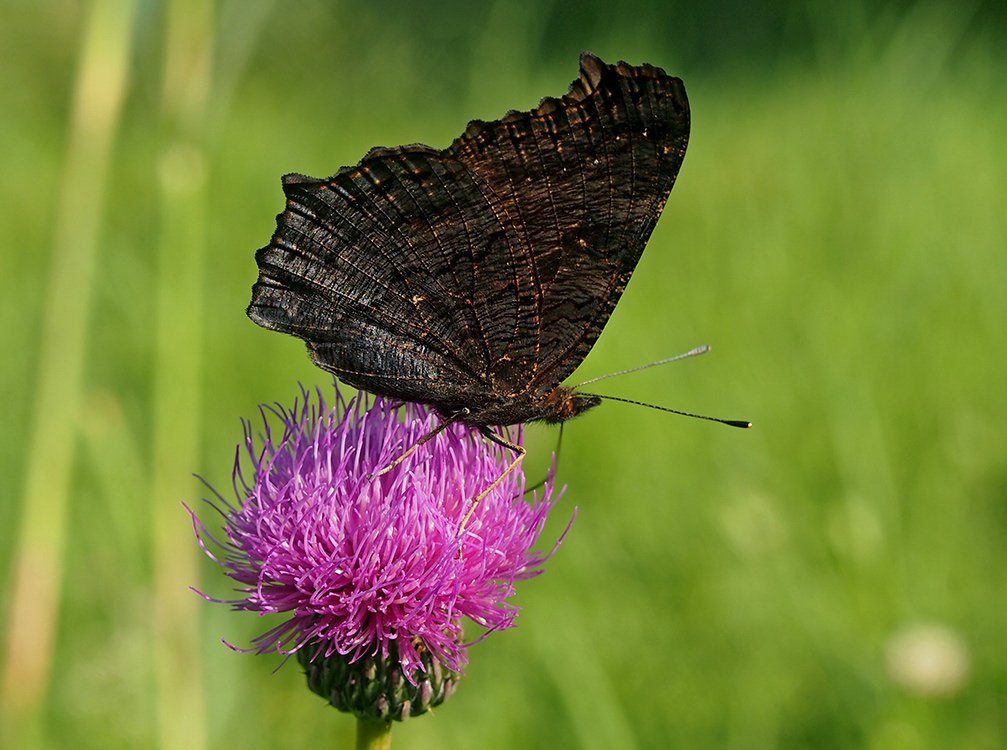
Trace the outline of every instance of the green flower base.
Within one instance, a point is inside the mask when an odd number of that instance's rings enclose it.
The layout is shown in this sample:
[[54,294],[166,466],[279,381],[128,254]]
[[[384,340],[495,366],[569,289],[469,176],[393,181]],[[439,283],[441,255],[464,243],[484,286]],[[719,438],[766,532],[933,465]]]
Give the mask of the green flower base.
[[297,651],[298,661],[305,670],[308,685],[311,690],[324,698],[334,707],[363,719],[387,721],[393,720],[404,721],[412,716],[417,716],[444,702],[454,690],[460,675],[446,669],[426,651],[421,654],[421,660],[426,670],[415,672],[416,684],[412,684],[405,677],[398,662],[397,651],[394,647],[388,657],[364,657],[352,663],[347,663],[347,658],[337,653],[327,656],[321,654],[312,660],[312,656],[318,652],[318,647],[309,645]]

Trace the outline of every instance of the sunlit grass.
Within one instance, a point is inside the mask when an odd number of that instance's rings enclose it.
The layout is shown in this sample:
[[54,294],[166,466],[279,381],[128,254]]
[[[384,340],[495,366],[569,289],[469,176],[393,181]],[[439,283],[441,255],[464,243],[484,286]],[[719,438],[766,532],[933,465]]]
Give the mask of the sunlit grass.
[[[1006,353],[1002,341],[1007,315],[1007,107],[1002,58],[943,17],[919,11],[878,25],[858,46],[822,43],[819,60],[746,77],[677,69],[658,52],[619,48],[622,58],[665,64],[685,78],[694,110],[691,147],[668,209],[611,324],[574,381],[712,343],[709,356],[606,382],[603,392],[757,423],[745,432],[610,403],[565,427],[560,472],[579,520],[545,575],[520,589],[521,627],[474,648],[467,682],[440,711],[396,730],[396,746],[769,747],[1001,747],[1007,740],[1007,614],[1002,571],[1007,567]],[[51,745],[155,746],[164,697],[153,689],[155,571],[171,578],[196,558],[179,501],[194,502],[201,491],[189,470],[225,486],[240,425],[259,401],[289,400],[298,382],[326,385],[296,340],[257,329],[242,313],[255,275],[253,252],[267,240],[282,202],[278,176],[289,170],[321,174],[356,161],[369,146],[419,140],[443,147],[470,116],[491,117],[559,92],[575,74],[576,51],[561,69],[537,69],[520,25],[494,16],[499,32],[528,47],[510,77],[496,67],[490,31],[470,77],[445,66],[444,83],[419,82],[408,63],[424,51],[418,39],[375,39],[352,70],[327,64],[322,46],[280,54],[268,33],[260,43],[226,3],[216,41],[221,49],[200,121],[201,205],[166,204],[161,38],[149,18],[136,26],[134,85],[113,151],[108,206],[100,215],[94,293],[82,311],[90,330],[81,365],[67,514],[53,678],[38,720]],[[55,189],[67,149],[61,139],[73,86],[72,55],[49,52],[39,58],[69,67],[37,102],[8,86],[18,107],[0,129],[14,146],[10,168],[35,180],[4,175],[4,317],[8,363],[0,375],[11,413],[0,454],[12,501],[0,507],[0,573],[12,580],[30,465],[46,459],[28,438],[45,377],[71,377],[40,348],[61,323],[44,320],[46,280],[61,272],[49,255],[60,210]],[[296,666],[232,653],[218,639],[244,644],[266,624],[194,600],[208,746],[295,747],[344,740],[353,726],[305,690]],[[945,698],[925,697],[897,684],[886,671],[885,648],[905,625],[941,622],[963,641],[972,663],[965,686]],[[168,497],[150,492],[154,462],[181,433],[165,430],[174,378],[190,373],[179,410],[198,409],[191,442]],[[162,305],[173,243],[203,233],[199,276],[174,289],[182,313],[170,348]],[[313,42],[327,35],[345,45],[347,17],[318,7],[300,29]],[[531,465],[542,467],[557,433],[535,429]],[[41,79],[27,60],[2,72],[9,82]],[[226,596],[227,583],[208,565],[199,587]],[[65,45],[78,44],[74,25],[50,19]],[[463,87],[497,75],[501,82],[470,93]],[[153,554],[153,533],[178,545]],[[193,271],[180,244],[177,273]],[[13,601],[4,595],[5,634]]]

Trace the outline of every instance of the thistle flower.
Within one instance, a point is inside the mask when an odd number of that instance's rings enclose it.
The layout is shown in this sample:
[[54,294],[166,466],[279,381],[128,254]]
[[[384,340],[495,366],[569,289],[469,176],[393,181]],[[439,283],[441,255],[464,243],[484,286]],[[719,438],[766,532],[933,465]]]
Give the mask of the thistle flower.
[[[260,408],[264,430],[257,436],[247,421],[234,465],[233,482],[238,502],[232,505],[216,492],[212,504],[223,514],[225,538],[217,542],[193,514],[199,544],[240,586],[241,598],[226,602],[236,609],[267,613],[290,613],[290,618],[256,638],[248,651],[296,654],[308,673],[309,686],[339,708],[368,719],[402,719],[424,711],[448,697],[467,659],[462,623],[466,617],[489,632],[512,626],[518,609],[507,602],[516,581],[538,575],[547,556],[531,550],[557,497],[549,481],[529,502],[523,498],[524,478],[517,469],[479,503],[466,523],[462,523],[474,497],[500,475],[510,459],[499,446],[488,444],[463,425],[452,425],[382,476],[375,476],[440,423],[439,418],[422,406],[358,397],[345,401],[336,392],[336,406],[330,410],[319,392],[314,399],[304,390],[289,410],[277,405]],[[253,476],[248,480],[242,470],[242,452],[252,464]],[[210,551],[211,540],[225,552],[219,558]]]

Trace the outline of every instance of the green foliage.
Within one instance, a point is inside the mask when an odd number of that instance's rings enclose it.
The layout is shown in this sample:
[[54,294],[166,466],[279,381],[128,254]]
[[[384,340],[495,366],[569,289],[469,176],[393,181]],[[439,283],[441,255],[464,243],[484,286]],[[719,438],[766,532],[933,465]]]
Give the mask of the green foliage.
[[[240,423],[261,401],[290,400],[298,383],[326,385],[298,341],[259,329],[243,316],[255,272],[254,249],[266,243],[281,205],[280,174],[294,170],[322,176],[357,160],[370,146],[420,141],[445,146],[471,117],[492,118],[566,90],[581,50],[662,66],[684,78],[693,107],[693,138],[678,184],[631,284],[602,339],[572,382],[711,343],[710,356],[605,382],[602,392],[756,423],[748,433],[612,403],[565,427],[559,473],[579,518],[544,576],[521,585],[521,627],[473,647],[467,677],[444,707],[395,729],[396,747],[993,748],[1007,746],[1007,510],[1007,347],[1007,59],[998,4],[903,4],[872,13],[860,5],[818,16],[804,4],[780,5],[762,25],[726,2],[727,15],[641,2],[613,11],[587,2],[579,15],[561,4],[441,4],[424,16],[411,5],[280,4],[222,2],[215,8],[206,105],[194,118],[164,93],[167,10],[144,3],[134,23],[128,95],[111,150],[87,320],[78,420],[69,484],[52,684],[39,710],[37,735],[53,746],[147,747],[163,739],[165,687],[152,656],[171,636],[160,621],[158,577],[167,573],[226,599],[229,587],[217,569],[201,561],[179,501],[194,505],[205,492],[194,479],[165,494],[151,483],[166,439],[195,456],[191,469],[225,488]],[[24,489],[45,340],[62,321],[44,320],[60,183],[72,145],[69,125],[85,5],[59,2],[46,10],[4,9],[0,194],[5,420],[0,465],[11,501],[0,504],[0,574],[11,581],[23,539]],[[212,747],[294,747],[348,744],[354,725],[308,692],[295,661],[232,654],[218,639],[242,645],[269,625],[190,596],[202,667],[192,672],[203,715],[175,715]],[[960,687],[938,697],[894,680],[890,645],[905,627],[941,623],[967,648],[971,668]],[[191,372],[195,428],[172,425],[171,378]],[[544,470],[557,433],[533,428],[529,473]],[[198,206],[173,192],[174,179],[199,183]],[[165,316],[189,316],[181,339]],[[202,247],[195,256],[170,250],[193,242]],[[746,40],[739,55],[724,39]]]

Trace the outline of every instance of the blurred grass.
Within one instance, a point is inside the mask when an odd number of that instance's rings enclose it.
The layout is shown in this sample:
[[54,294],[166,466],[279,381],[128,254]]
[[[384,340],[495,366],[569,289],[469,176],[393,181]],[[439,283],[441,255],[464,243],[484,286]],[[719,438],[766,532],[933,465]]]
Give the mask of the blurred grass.
[[[710,342],[715,352],[703,358],[606,382],[604,392],[757,423],[747,434],[613,403],[566,427],[560,474],[579,519],[545,576],[522,586],[520,627],[473,648],[468,681],[443,709],[396,729],[396,747],[481,745],[489,747],[999,748],[1007,744],[1007,586],[1007,423],[1005,325],[1007,321],[1007,93],[1003,17],[994,4],[901,3],[816,13],[804,4],[767,6],[764,25],[730,2],[698,12],[643,2],[613,8],[592,1],[574,15],[561,4],[445,4],[422,14],[395,3],[396,15],[349,4],[312,4],[291,13],[267,3],[224,2],[199,27],[213,34],[206,98],[181,126],[165,115],[166,10],[143,2],[133,29],[130,91],[111,156],[106,208],[98,211],[97,273],[72,322],[87,327],[78,404],[35,407],[44,380],[69,376],[63,360],[48,361],[39,344],[73,325],[43,318],[47,291],[59,270],[56,237],[85,4],[54,3],[37,10],[5,3],[0,82],[5,169],[0,172],[5,366],[0,373],[6,420],[0,469],[8,479],[0,512],[0,576],[11,583],[23,544],[27,466],[50,459],[34,425],[43,417],[74,436],[65,537],[57,537],[60,590],[49,687],[27,721],[37,730],[18,746],[152,747],[204,732],[208,746],[288,747],[349,741],[353,725],[306,692],[296,667],[230,652],[218,640],[242,643],[265,628],[262,621],[191,601],[199,658],[170,648],[158,615],[198,563],[204,591],[226,595],[224,577],[197,556],[181,506],[203,495],[188,470],[226,486],[239,420],[261,401],[289,400],[298,382],[326,384],[297,341],[259,330],[244,317],[256,249],[267,240],[282,202],[278,177],[287,170],[327,175],[375,146],[420,141],[443,147],[473,117],[492,118],[566,90],[581,50],[661,65],[685,79],[693,106],[693,138],[678,185],[634,278],[602,339],[573,382]],[[900,630],[917,622],[941,622],[969,649],[971,670],[962,688],[931,698],[894,682],[885,666],[886,647]],[[180,133],[186,145],[177,178],[202,165],[198,202],[166,203],[164,152]],[[202,690],[202,704],[161,720],[172,698],[156,685],[173,654],[182,689]],[[188,372],[194,380],[178,410],[199,409],[198,422],[163,431],[168,384]],[[556,432],[534,429],[531,443],[542,467]],[[5,640],[11,634],[9,585],[1,598]],[[175,446],[184,468],[154,471]],[[205,246],[196,266],[179,244]],[[174,288],[165,273],[198,275]]]

